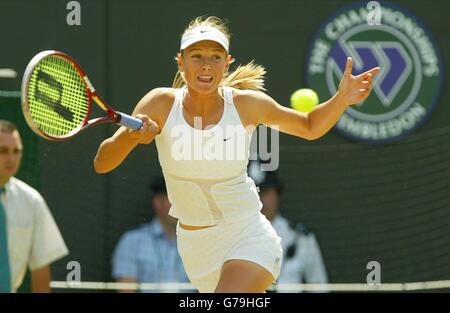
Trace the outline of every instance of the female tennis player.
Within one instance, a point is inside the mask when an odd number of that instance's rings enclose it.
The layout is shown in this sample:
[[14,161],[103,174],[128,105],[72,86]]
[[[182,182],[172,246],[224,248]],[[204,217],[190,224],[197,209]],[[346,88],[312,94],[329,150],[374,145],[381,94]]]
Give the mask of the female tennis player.
[[310,140],[321,137],[331,129],[348,106],[362,101],[369,96],[374,75],[380,68],[374,68],[358,76],[351,75],[352,61],[349,57],[339,88],[334,96],[307,114],[282,106],[263,92],[264,68],[252,63],[239,67],[229,75],[228,70],[233,58],[229,53],[229,32],[226,26],[218,17],[193,19],[182,36],[180,50],[176,57],[179,70],[171,88],[156,88],[145,95],[135,108],[133,115],[143,120],[144,124],[140,130],[135,131],[122,127],[111,137],[102,142],[94,161],[95,170],[99,173],[109,172],[118,166],[138,144],[148,144],[155,139],[160,163],[166,181],[169,199],[172,205],[169,214],[178,219],[177,233],[178,249],[191,282],[202,292],[264,292],[278,277],[282,260],[282,251],[279,238],[267,219],[260,212],[261,204],[254,182],[247,174],[250,141],[253,130],[260,124],[278,128],[282,132]]

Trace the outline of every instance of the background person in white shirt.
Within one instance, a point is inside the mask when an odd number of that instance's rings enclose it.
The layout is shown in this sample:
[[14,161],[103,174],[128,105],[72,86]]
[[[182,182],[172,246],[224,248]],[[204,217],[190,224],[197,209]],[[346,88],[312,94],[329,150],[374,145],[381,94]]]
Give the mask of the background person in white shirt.
[[11,122],[4,120],[0,120],[0,292],[15,292],[21,285],[28,266],[31,272],[31,292],[50,292],[51,271],[50,264],[68,254],[68,250],[63,240],[59,230],[42,196],[34,189],[22,181],[14,177],[20,166],[23,148],[20,135],[15,125]]
[[303,223],[294,223],[281,215],[279,211],[280,203],[284,189],[284,185],[278,176],[277,171],[261,171],[261,162],[251,160],[249,164],[248,174],[252,177],[259,189],[260,198],[263,205],[261,212],[265,215],[281,238],[281,242],[283,250],[283,261],[280,274],[278,278],[277,282],[281,284],[286,283],[314,283],[323,284],[328,283],[326,268],[324,263],[319,245],[314,234],[308,230]]

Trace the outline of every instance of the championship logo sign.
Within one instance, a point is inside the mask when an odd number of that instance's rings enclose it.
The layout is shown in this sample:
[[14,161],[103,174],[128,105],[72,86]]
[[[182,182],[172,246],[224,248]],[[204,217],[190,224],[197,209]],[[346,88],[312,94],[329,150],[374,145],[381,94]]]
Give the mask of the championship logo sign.
[[380,16],[379,23],[369,23],[368,17],[371,13],[364,3],[351,6],[334,15],[320,28],[311,44],[306,62],[306,81],[309,87],[316,90],[322,100],[328,98],[336,92],[343,73],[347,56],[352,56],[354,66],[353,75],[357,75],[375,66],[380,66],[381,70],[374,80],[372,94],[363,102],[349,107],[340,119],[335,128],[339,133],[354,140],[372,143],[381,143],[403,138],[419,127],[431,113],[440,95],[443,77],[443,66],[439,51],[430,34],[417,17],[397,6],[389,6],[383,2],[379,8]]

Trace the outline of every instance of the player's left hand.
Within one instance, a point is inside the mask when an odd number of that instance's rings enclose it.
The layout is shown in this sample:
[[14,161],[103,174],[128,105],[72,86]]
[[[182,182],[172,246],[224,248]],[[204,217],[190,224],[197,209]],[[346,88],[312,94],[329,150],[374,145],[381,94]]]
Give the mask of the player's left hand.
[[342,100],[346,105],[352,105],[360,102],[366,99],[369,95],[372,88],[372,83],[374,75],[380,71],[380,67],[376,67],[369,70],[357,76],[352,76],[352,58],[348,56],[347,60],[344,73],[339,86],[338,94]]

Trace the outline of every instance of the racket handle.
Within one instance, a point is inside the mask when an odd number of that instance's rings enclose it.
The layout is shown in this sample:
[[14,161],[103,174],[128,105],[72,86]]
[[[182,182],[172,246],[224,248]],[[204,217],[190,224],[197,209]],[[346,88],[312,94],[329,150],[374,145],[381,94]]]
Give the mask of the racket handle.
[[137,130],[141,128],[143,124],[142,120],[120,112],[116,112],[119,114],[120,118],[120,119],[118,122],[119,125],[135,130]]

